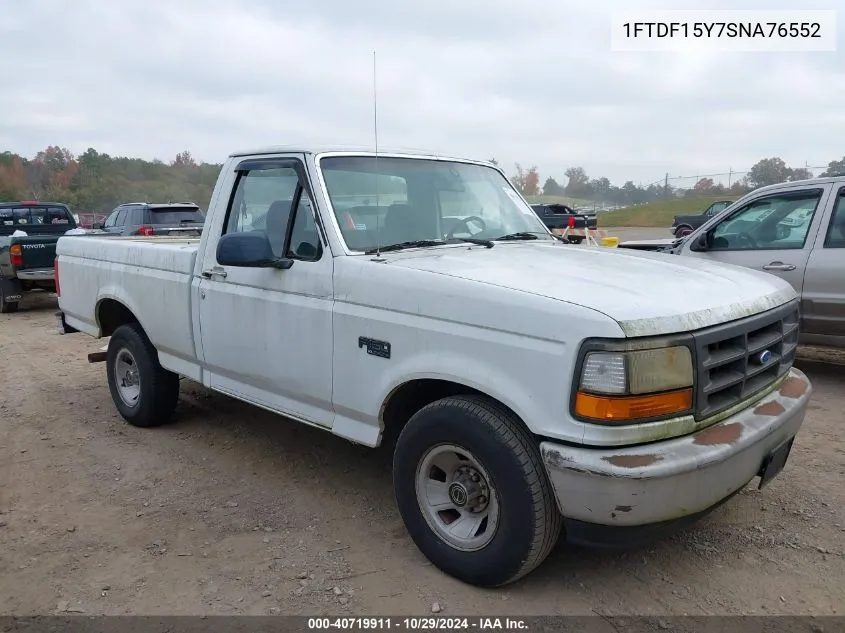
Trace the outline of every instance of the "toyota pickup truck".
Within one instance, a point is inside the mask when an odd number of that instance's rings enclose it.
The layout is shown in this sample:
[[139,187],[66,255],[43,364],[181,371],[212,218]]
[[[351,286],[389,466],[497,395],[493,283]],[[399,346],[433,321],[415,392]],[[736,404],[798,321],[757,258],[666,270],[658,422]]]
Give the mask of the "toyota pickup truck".
[[77,228],[77,224],[67,205],[61,203],[30,201],[0,203],[0,313],[9,313],[17,311],[24,291],[39,289],[54,292],[53,271],[56,243],[60,235]]
[[[603,546],[639,544],[701,516],[759,477],[760,488],[782,471],[805,415],[812,385],[793,364],[798,330],[797,294],[787,282],[762,272],[687,258],[601,248],[574,249],[553,236],[500,170],[486,162],[403,153],[279,147],[232,154],[224,163],[212,196],[202,237],[192,239],[157,236],[60,238],[56,266],[60,331],[109,338],[106,351],[89,354],[89,361],[105,361],[107,383],[116,409],[129,424],[147,428],[168,422],[177,402],[181,376],[233,397],[372,448],[384,443],[393,449],[393,487],[399,512],[414,543],[441,571],[478,586],[500,586],[524,576],[544,560],[562,532],[571,542]],[[361,223],[337,200],[374,199],[384,221]],[[391,204],[380,205],[380,192],[390,190]]]

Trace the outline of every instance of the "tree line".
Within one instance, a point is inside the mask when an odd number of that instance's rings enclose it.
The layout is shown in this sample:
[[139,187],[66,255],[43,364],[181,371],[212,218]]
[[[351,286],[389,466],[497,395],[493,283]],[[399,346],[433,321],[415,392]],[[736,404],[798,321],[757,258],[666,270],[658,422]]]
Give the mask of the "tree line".
[[[180,202],[191,201],[206,209],[222,164],[197,162],[186,149],[168,162],[109,155],[90,148],[77,157],[65,148],[50,146],[29,158],[8,151],[0,153],[0,200],[47,200],[66,203],[78,211],[106,213],[119,204],[133,201]],[[605,177],[590,178],[582,167],[572,167],[564,171],[565,186],[549,175],[542,185],[537,166],[525,169],[519,163],[510,179],[514,186],[526,196],[553,195],[620,205],[637,204],[671,196],[739,196],[759,186],[813,177],[807,169],[789,167],[781,158],[760,159],[745,176],[727,187],[708,178],[700,178],[692,188],[683,189],[660,182],[641,187],[629,180],[619,187]],[[820,176],[845,175],[845,157],[837,161],[832,161]],[[384,181],[378,188],[387,192],[395,183]]]
[[90,148],[77,157],[65,148],[49,146],[30,159],[8,151],[0,153],[0,200],[24,200],[29,199],[62,202],[79,211],[101,213],[109,212],[118,204],[135,201],[193,202],[206,209],[222,164],[196,163],[189,151],[182,151],[168,163],[159,160],[147,161],[143,159],[113,156]]
[[[710,177],[699,178],[691,188],[682,188],[663,182],[657,182],[644,186],[639,186],[628,180],[621,186],[613,185],[607,177],[589,178],[583,167],[572,167],[565,170],[566,184],[562,186],[554,177],[548,176],[541,188],[541,179],[536,165],[526,169],[517,162],[514,174],[510,178],[513,185],[525,196],[561,196],[609,204],[626,205],[639,204],[669,197],[705,197],[720,196],[737,197],[759,187],[784,182],[813,178],[813,174],[805,167],[791,168],[780,157],[760,159],[742,178],[738,178],[728,186],[716,182]],[[819,177],[845,175],[845,156],[840,160],[831,161]],[[492,163],[498,165],[496,159],[491,159]]]

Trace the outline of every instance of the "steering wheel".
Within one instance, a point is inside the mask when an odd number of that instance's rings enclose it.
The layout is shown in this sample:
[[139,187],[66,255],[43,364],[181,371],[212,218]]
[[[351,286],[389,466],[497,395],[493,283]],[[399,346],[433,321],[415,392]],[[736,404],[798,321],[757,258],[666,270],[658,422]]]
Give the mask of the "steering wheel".
[[757,243],[751,236],[748,232],[741,232],[736,234],[738,241],[743,242],[748,245],[749,245],[751,249],[757,249]]
[[[472,215],[457,221],[446,235],[446,239],[453,239],[455,233],[458,228],[465,227],[468,233],[472,236],[485,231],[487,226],[484,220],[478,216]],[[471,222],[475,222],[481,226],[481,229],[475,233],[471,231],[469,226]]]

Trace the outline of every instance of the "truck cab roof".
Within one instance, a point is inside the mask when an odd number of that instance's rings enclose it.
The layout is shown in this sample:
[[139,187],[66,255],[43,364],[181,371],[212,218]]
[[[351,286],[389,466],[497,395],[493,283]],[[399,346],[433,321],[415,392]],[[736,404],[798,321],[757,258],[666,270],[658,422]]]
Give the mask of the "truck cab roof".
[[313,155],[328,154],[342,154],[371,155],[403,157],[423,158],[464,162],[470,162],[488,165],[492,163],[485,160],[476,160],[452,156],[427,150],[407,148],[379,148],[378,152],[371,146],[360,146],[356,145],[342,146],[313,146],[292,144],[260,147],[236,151],[229,155],[230,158],[288,153]]

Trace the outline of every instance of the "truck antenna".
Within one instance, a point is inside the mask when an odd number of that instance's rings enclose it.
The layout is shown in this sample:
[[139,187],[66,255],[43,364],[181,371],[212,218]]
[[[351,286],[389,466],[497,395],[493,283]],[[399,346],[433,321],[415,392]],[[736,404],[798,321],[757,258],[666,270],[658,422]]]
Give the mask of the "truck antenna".
[[376,234],[377,232],[376,258],[380,257],[380,227],[382,219],[380,212],[379,180],[378,157],[378,120],[377,97],[377,77],[376,52],[374,49],[373,54],[373,125],[375,153],[375,187],[376,209]]

